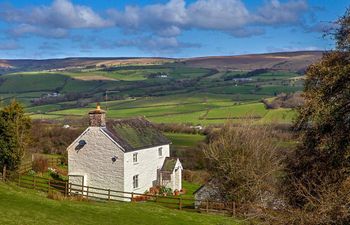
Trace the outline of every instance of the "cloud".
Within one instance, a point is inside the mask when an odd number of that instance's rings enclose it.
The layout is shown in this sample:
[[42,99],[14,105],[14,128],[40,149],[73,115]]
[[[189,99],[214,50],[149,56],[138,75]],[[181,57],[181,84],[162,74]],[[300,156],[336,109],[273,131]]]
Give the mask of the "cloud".
[[98,28],[110,26],[113,24],[109,21],[104,19],[90,8],[86,6],[80,5],[74,5],[71,1],[67,0],[54,0],[50,6],[40,6],[31,8],[21,9],[16,9],[9,6],[3,8],[0,12],[1,18],[7,21],[22,24],[26,24],[34,26],[42,26],[46,27],[66,29],[79,28]]
[[17,50],[22,48],[17,42],[11,41],[6,41],[4,42],[0,42],[0,51],[4,51],[7,50],[5,51],[12,50]]
[[277,47],[269,46],[268,48],[267,46],[267,51],[270,52],[288,52],[305,51],[320,51],[325,50],[315,46],[297,47],[293,46]]
[[254,19],[256,23],[261,24],[273,25],[294,24],[301,23],[301,14],[308,10],[308,5],[306,0],[293,0],[282,3],[278,0],[271,0],[256,11],[258,12],[254,15]]
[[135,6],[126,6],[124,10],[120,10],[112,9],[108,11],[110,18],[114,21],[116,26],[128,31],[141,32],[147,31],[160,36],[179,36],[183,30],[194,29],[198,29],[222,31],[235,37],[244,37],[263,34],[265,26],[278,26],[288,24],[296,24],[301,23],[302,14],[308,10],[308,6],[306,0],[290,0],[282,3],[278,0],[269,0],[255,11],[249,11],[243,1],[239,0],[197,0],[187,6],[185,0],[171,0],[164,4],[159,4],[147,5],[143,7]]
[[336,23],[330,22],[319,22],[310,26],[305,26],[305,30],[308,32],[326,33],[336,29],[338,28],[338,25]]
[[[153,4],[147,4],[143,6],[133,5],[127,5],[122,9],[111,8],[103,12],[98,13],[86,5],[75,4],[70,0],[55,0],[49,5],[43,5],[30,8],[15,8],[8,5],[0,5],[0,18],[10,24],[10,34],[15,37],[34,35],[50,38],[72,38],[70,31],[76,29],[82,29],[93,30],[111,28],[120,29],[127,36],[137,36],[124,41],[124,45],[133,46],[146,51],[177,51],[185,48],[198,47],[197,44],[180,42],[177,38],[186,30],[206,30],[222,32],[237,38],[242,38],[260,35],[264,35],[266,27],[287,25],[298,26],[303,22],[303,16],[309,8],[306,0],[266,0],[265,3],[253,10],[248,8],[243,0],[195,0],[187,4],[185,0],[169,0],[165,3]],[[118,46],[123,46],[120,40]],[[103,49],[103,45],[98,45]]]
[[190,43],[178,41],[175,37],[143,37],[143,38],[123,40],[117,42],[115,46],[118,47],[136,47],[146,52],[150,52],[154,54],[172,54],[180,52],[182,49],[187,48],[199,48],[202,46],[201,45],[194,43]]
[[44,28],[32,25],[26,24],[21,24],[9,30],[9,34],[15,37],[20,37],[32,34],[35,34],[43,37],[52,38],[63,38],[67,36],[68,35],[68,31],[66,29],[58,28]]
[[81,5],[74,5],[70,0],[54,0],[50,6],[41,6],[29,8],[17,9],[7,5],[0,5],[0,19],[8,22],[14,24],[14,27],[10,30],[10,34],[17,36],[24,36],[30,34],[34,34],[39,36],[57,38],[61,38],[67,36],[70,29],[89,28],[102,28],[114,25],[111,21],[104,19],[89,7]]

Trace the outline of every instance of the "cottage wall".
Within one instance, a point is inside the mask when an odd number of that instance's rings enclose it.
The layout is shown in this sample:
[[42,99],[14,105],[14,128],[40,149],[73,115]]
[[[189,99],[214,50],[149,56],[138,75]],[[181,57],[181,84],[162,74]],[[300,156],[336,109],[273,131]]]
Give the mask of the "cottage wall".
[[[170,152],[169,145],[164,145],[162,146],[154,147],[135,151],[125,153],[124,158],[124,179],[125,181],[124,186],[124,190],[127,192],[145,193],[144,192],[149,190],[150,187],[154,186],[157,182],[157,170],[161,168],[164,162],[165,158],[170,156]],[[135,189],[133,187],[133,176],[138,175],[138,181],[139,187]],[[138,154],[138,162],[134,163],[133,160],[133,156],[134,152]],[[158,148],[162,147],[162,156],[158,156]]]
[[[124,174],[124,155],[121,149],[101,131],[100,127],[89,127],[68,149],[68,166],[69,182],[75,184],[81,185],[81,176],[84,176],[84,185],[94,187],[124,191],[124,182],[123,178]],[[87,143],[79,149],[79,141],[83,140]],[[116,160],[114,163],[111,159],[116,156]]]

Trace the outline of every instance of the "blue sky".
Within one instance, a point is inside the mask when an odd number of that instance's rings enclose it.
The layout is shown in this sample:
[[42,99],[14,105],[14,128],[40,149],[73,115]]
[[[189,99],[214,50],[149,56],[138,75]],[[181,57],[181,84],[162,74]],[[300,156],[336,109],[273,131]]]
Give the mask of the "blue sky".
[[34,58],[91,57],[120,57],[143,56],[189,57],[216,55],[230,55],[284,51],[313,50],[324,50],[333,48],[331,40],[322,37],[322,32],[334,26],[331,22],[341,16],[350,5],[349,0],[169,0],[39,0],[15,0],[11,1],[0,0],[0,58]]

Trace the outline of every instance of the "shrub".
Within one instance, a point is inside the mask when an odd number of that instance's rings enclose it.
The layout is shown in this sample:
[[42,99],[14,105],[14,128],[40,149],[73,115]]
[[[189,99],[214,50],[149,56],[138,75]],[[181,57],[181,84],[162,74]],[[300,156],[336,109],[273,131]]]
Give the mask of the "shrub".
[[277,187],[279,174],[282,172],[281,154],[278,153],[278,149],[275,141],[273,141],[271,128],[266,126],[254,126],[251,121],[246,121],[239,125],[234,126],[229,122],[220,130],[216,134],[212,136],[204,150],[206,156],[210,164],[210,172],[213,178],[217,180],[219,191],[230,201],[235,201],[242,204],[249,203],[253,206],[258,205],[265,207],[275,203],[278,197],[278,191]]
[[172,195],[172,193],[173,193],[171,188],[166,188],[168,187],[161,186],[159,190],[159,194],[162,195]]
[[35,176],[36,174],[37,173],[33,170],[29,170],[27,173],[28,176]]
[[183,179],[191,183],[202,184],[206,183],[209,179],[210,178],[210,174],[206,171],[202,170],[194,170],[196,171],[190,170],[183,170]]
[[48,169],[48,160],[46,158],[42,157],[37,157],[39,158],[35,158],[33,162],[33,170],[38,173],[43,173],[47,171]]
[[50,191],[47,196],[49,199],[58,200],[64,200],[65,198],[65,197],[62,193],[55,191]]

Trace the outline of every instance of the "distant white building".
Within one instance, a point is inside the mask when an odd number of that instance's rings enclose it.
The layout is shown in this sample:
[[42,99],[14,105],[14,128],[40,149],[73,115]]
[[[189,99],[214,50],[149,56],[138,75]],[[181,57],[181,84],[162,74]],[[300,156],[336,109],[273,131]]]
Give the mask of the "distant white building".
[[89,112],[90,122],[90,126],[67,148],[68,154],[68,169],[69,183],[106,189],[116,190],[126,192],[144,193],[154,186],[160,185],[171,188],[173,191],[182,189],[182,167],[181,163],[178,159],[170,158],[170,141],[159,132],[150,122],[143,118],[138,118],[110,121],[106,122],[105,117],[105,113],[98,105],[97,109]]

